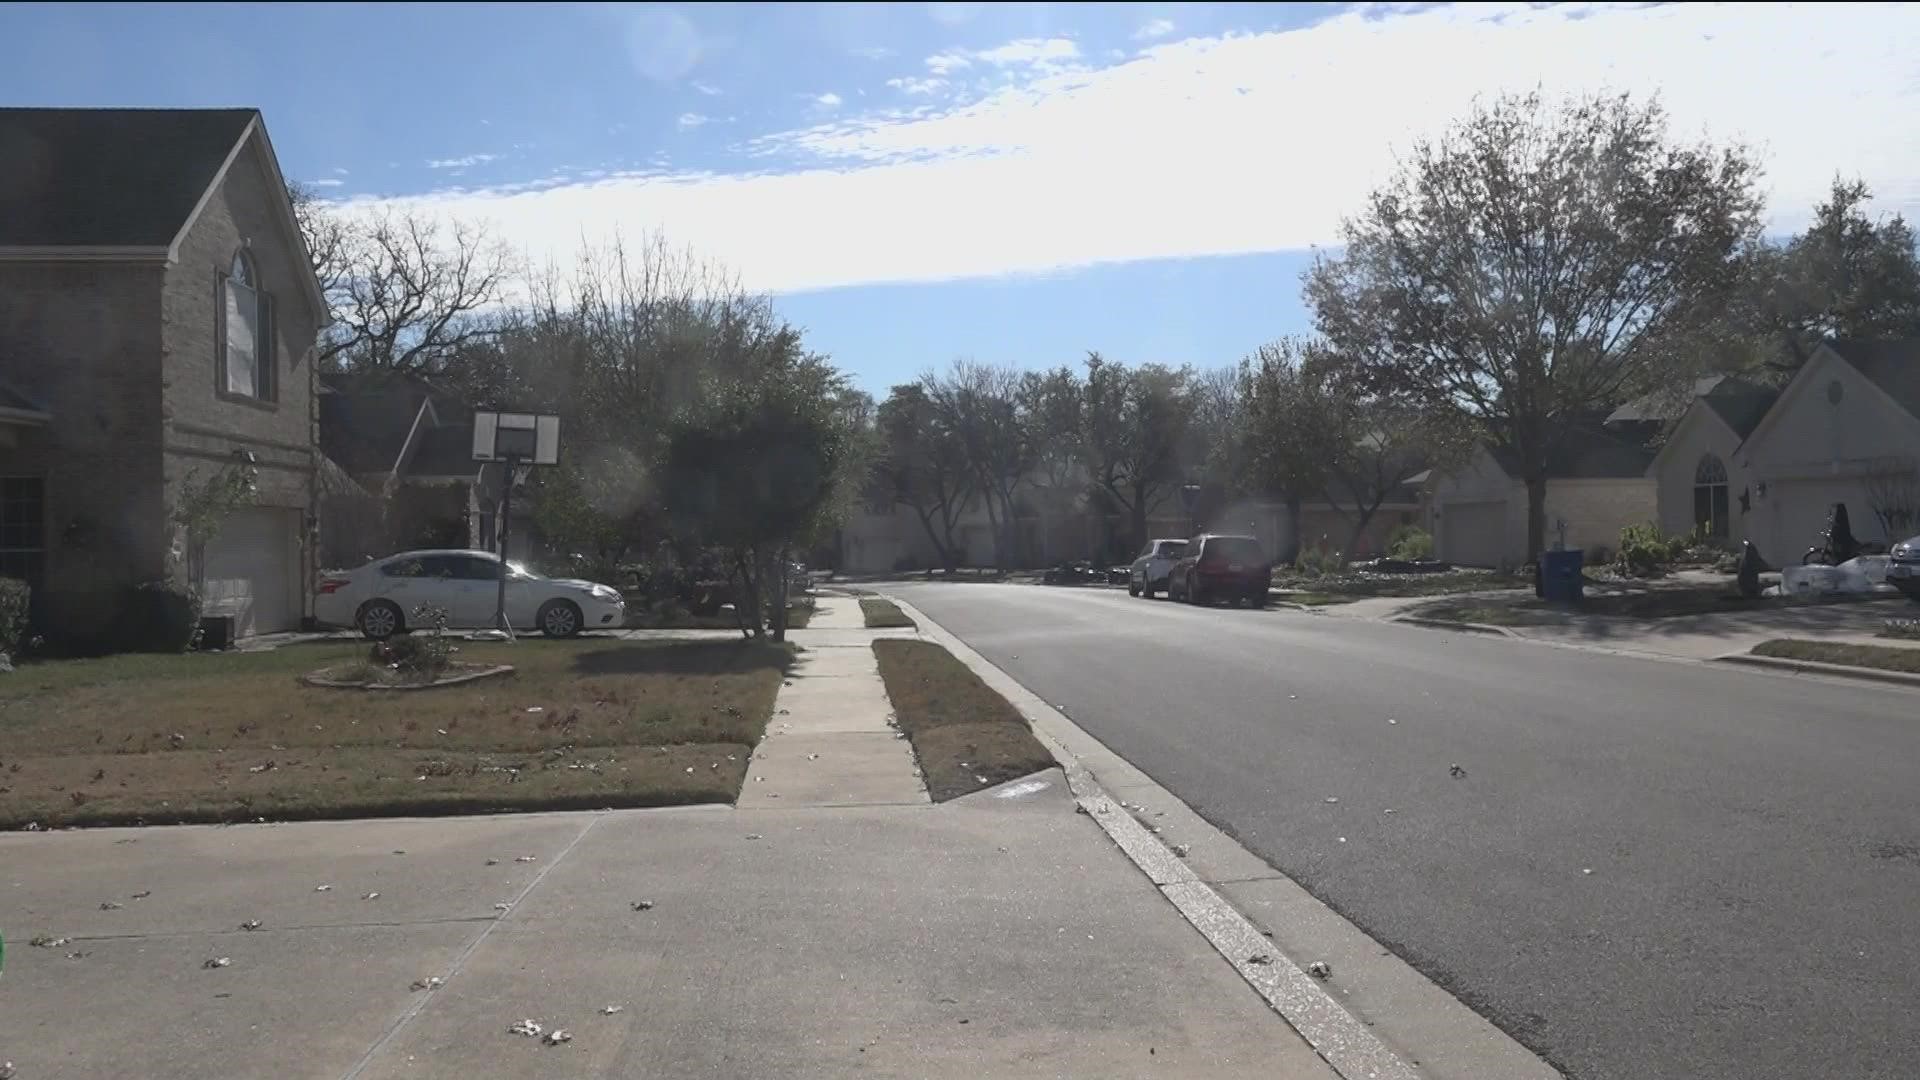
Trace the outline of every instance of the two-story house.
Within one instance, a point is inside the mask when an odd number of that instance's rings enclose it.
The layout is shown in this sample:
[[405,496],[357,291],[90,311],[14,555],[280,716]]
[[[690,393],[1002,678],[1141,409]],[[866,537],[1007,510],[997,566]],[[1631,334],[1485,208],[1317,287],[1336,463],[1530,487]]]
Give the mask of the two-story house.
[[[37,621],[52,633],[79,638],[109,634],[128,585],[197,576],[210,613],[233,613],[242,635],[297,628],[309,605],[318,494],[315,341],[328,316],[260,113],[256,110],[0,109],[0,571],[33,584]],[[186,540],[172,513],[182,489],[244,459],[257,469],[256,496],[222,522],[198,563],[182,556]]]

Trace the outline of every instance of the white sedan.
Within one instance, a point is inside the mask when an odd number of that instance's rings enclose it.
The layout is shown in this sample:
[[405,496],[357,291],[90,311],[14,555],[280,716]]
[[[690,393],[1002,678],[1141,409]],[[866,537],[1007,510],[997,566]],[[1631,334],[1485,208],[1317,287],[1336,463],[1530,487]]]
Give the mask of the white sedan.
[[[393,555],[353,570],[322,573],[316,589],[315,619],[324,624],[355,627],[367,638],[380,640],[415,627],[415,611],[424,605],[447,611],[449,628],[487,628],[495,625],[502,562],[495,553],[473,550],[418,550]],[[510,626],[518,630],[536,628],[549,637],[570,637],[584,629],[621,628],[626,612],[621,594],[613,587],[588,581],[547,579],[516,563],[506,563],[505,611]]]

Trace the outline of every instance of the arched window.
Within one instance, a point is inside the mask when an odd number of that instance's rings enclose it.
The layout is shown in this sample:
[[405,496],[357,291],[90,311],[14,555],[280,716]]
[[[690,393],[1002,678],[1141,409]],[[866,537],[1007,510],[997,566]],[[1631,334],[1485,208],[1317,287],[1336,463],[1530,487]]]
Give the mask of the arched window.
[[269,401],[273,396],[273,338],[271,328],[272,297],[261,289],[254,265],[247,250],[236,251],[229,267],[220,277],[221,304],[217,313],[220,324],[216,338],[220,352],[220,387],[228,394]]
[[1702,456],[1696,467],[1694,486],[1694,517],[1696,528],[1706,535],[1725,539],[1730,533],[1729,510],[1729,478],[1724,462],[1716,455],[1709,453]]

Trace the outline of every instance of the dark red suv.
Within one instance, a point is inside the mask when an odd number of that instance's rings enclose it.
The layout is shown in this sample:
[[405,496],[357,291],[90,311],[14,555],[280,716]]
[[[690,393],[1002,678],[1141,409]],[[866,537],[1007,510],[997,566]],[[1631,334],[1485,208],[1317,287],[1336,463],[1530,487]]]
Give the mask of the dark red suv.
[[1168,578],[1168,598],[1203,606],[1223,599],[1235,605],[1245,602],[1250,606],[1266,606],[1271,579],[1271,565],[1257,540],[1252,536],[1203,534],[1187,542],[1186,557],[1175,565]]

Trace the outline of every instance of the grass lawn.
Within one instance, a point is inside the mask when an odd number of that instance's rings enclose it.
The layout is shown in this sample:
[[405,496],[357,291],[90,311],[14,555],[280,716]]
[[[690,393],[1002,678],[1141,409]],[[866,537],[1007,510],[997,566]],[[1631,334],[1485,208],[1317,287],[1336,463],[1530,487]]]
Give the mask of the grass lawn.
[[1578,606],[1568,607],[1542,601],[1530,595],[1508,599],[1483,598],[1442,601],[1418,607],[1412,614],[1431,619],[1499,625],[1541,625],[1562,623],[1571,615],[1595,615],[1645,620],[1832,604],[1883,601],[1900,597],[1883,595],[1842,596],[1743,597],[1731,583],[1693,586],[1661,587],[1619,592],[1589,592]]
[[1490,570],[1460,570],[1432,573],[1383,574],[1352,571],[1332,574],[1310,575],[1289,567],[1277,567],[1272,574],[1272,587],[1282,591],[1281,600],[1317,606],[1344,603],[1364,598],[1437,596],[1465,592],[1532,587],[1531,574],[1505,575]]
[[942,801],[1054,766],[1055,760],[1034,736],[1023,716],[943,647],[929,642],[905,640],[876,640],[873,646],[898,725],[911,742],[933,800]]
[[861,597],[860,602],[866,628],[914,628],[917,624],[901,611],[895,603],[887,599],[875,597]]
[[1920,648],[1783,639],[1762,642],[1751,650],[1754,655],[1920,674]]
[[514,664],[515,674],[454,687],[400,693],[312,688],[297,682],[306,671],[356,662],[366,654],[362,644],[328,642],[255,653],[143,655],[28,663],[0,680],[0,829],[36,821],[44,826],[341,817],[720,802],[736,798],[752,746],[762,735],[791,652],[780,645],[744,642],[633,642],[591,638],[568,642],[530,638],[511,645],[461,642],[458,661]]

